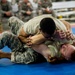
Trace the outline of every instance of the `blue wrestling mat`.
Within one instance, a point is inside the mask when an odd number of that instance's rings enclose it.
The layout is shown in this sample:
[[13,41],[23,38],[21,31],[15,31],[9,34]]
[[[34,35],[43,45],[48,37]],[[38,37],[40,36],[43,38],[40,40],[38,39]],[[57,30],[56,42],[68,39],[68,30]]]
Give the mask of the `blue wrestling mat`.
[[[18,64],[10,63],[12,62],[8,59],[0,59],[0,75],[75,75],[75,62],[65,63],[53,65],[49,63],[45,62],[36,64],[24,65],[26,64]],[[2,51],[8,52],[12,51],[7,47],[6,47],[2,49],[4,50]],[[75,33],[75,28],[71,29],[73,30],[73,33]]]

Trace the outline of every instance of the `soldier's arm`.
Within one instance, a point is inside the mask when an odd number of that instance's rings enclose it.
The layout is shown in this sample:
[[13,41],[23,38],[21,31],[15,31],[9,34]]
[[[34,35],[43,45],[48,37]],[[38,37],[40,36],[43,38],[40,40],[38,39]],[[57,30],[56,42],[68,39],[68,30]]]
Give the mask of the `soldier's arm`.
[[29,35],[22,29],[19,34],[19,36],[18,36],[21,41],[21,42],[26,43],[27,43],[27,38]]
[[35,35],[29,38],[31,41],[32,45],[39,44],[43,43],[46,39],[47,38],[43,38],[45,37],[41,34],[37,34],[39,35]]
[[30,46],[31,45],[39,44],[42,43],[46,40],[42,34],[40,34],[28,37],[30,36],[28,35],[24,32],[24,34],[20,33],[22,34],[18,36],[20,40],[24,43],[28,43],[26,44]]

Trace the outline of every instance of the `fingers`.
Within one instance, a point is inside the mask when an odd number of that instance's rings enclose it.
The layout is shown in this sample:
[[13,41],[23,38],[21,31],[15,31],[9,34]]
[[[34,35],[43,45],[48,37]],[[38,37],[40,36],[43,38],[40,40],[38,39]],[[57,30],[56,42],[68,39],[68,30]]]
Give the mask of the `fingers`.
[[31,42],[33,40],[31,38],[27,38],[27,40],[26,45],[30,46],[34,44]]
[[61,30],[57,30],[56,33],[58,34],[59,38],[65,38],[66,37],[66,33]]
[[63,30],[57,30],[56,33],[57,34],[59,35],[56,35],[60,37],[58,38],[65,39],[63,38],[72,39],[73,41],[74,37],[73,32],[72,34],[69,30],[66,32],[61,31]]
[[66,32],[67,39],[72,39],[73,40],[74,39],[74,35],[69,31]]

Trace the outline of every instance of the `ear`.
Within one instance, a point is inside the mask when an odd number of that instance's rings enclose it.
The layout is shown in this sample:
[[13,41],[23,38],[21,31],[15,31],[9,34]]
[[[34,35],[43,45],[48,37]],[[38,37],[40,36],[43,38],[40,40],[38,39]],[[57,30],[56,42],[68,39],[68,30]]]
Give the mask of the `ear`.
[[66,48],[66,45],[62,45],[62,48]]

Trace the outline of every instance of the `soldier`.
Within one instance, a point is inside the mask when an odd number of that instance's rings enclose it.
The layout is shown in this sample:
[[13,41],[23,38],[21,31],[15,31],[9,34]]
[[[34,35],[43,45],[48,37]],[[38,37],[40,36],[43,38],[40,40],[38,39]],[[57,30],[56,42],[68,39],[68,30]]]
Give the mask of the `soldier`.
[[19,12],[21,20],[23,20],[25,22],[32,18],[32,14],[33,8],[30,2],[28,1],[30,0],[24,0],[19,4],[19,8],[20,12],[19,10],[20,14]]
[[0,5],[0,10],[2,17],[8,17],[8,18],[12,16],[12,10],[11,3],[10,3],[6,0],[1,0],[0,4],[1,6]]
[[52,8],[52,1],[50,0],[39,0],[38,3],[38,12],[39,16],[41,14],[52,14],[53,17],[56,17],[54,10]]
[[10,28],[7,26],[7,22],[8,18],[12,16],[12,10],[11,3],[10,3],[6,0],[1,0],[0,5],[0,9],[1,19],[3,27],[4,30],[8,30]]
[[[11,61],[15,63],[22,63],[26,64],[42,61],[40,60],[45,61],[44,57],[38,53],[33,50],[32,48],[24,47],[23,43],[18,39],[19,38],[10,32],[6,31],[1,34],[0,35],[0,49],[1,49],[6,46],[8,46],[12,51],[12,56],[10,57],[12,57]],[[9,54],[9,53],[8,52],[8,54]],[[8,55],[7,56],[8,58]]]

